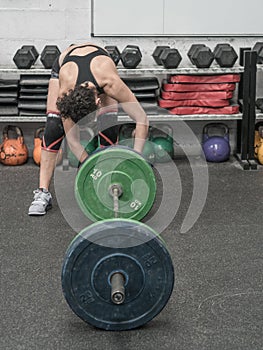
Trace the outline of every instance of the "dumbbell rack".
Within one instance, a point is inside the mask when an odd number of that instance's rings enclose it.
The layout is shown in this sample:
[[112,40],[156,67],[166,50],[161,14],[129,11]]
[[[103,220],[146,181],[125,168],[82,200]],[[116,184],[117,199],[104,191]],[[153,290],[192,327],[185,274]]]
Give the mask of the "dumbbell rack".
[[[135,69],[118,68],[118,72],[121,77],[139,77],[181,74],[195,75],[227,74],[240,73],[243,78],[244,84],[239,84],[238,91],[238,96],[242,103],[242,113],[227,115],[210,114],[190,115],[179,115],[163,114],[149,115],[149,122],[165,122],[188,121],[201,121],[237,120],[239,124],[241,138],[238,141],[238,152],[237,157],[243,169],[257,169],[257,164],[254,160],[254,152],[252,140],[254,140],[254,129],[255,119],[262,119],[263,115],[259,114],[255,115],[255,98],[256,72],[257,66],[255,62],[255,58],[251,58],[255,53],[250,51],[246,53],[244,66],[238,65],[231,68],[214,67],[206,68],[187,67],[183,68],[169,69],[162,68],[158,66],[154,67],[146,67],[140,66]],[[0,68],[0,76],[14,76],[19,78],[22,74],[42,75],[46,76],[50,74],[50,70],[36,67],[31,69]],[[46,121],[46,117],[40,115],[36,116],[0,116],[0,123],[13,122],[25,122],[29,123],[34,122],[42,123]],[[117,120],[121,122],[131,120],[127,115],[120,115]]]

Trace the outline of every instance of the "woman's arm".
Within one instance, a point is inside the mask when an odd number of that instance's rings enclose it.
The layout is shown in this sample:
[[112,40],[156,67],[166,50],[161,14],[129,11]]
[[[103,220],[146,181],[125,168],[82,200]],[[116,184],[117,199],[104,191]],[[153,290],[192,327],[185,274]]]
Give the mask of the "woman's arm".
[[145,112],[132,92],[128,87],[121,79],[118,74],[117,70],[114,64],[111,59],[105,58],[105,56],[101,56],[93,60],[91,66],[92,72],[98,83],[104,90],[104,93],[118,101],[121,105],[124,111],[136,122],[135,137],[134,149],[139,152],[142,152],[145,141],[148,135],[148,131],[149,123],[148,118]]
[[72,118],[62,118],[63,125],[65,132],[69,148],[70,148],[73,153],[79,161],[81,164],[88,156],[88,154],[80,142],[80,134],[78,125],[74,123],[71,119]]

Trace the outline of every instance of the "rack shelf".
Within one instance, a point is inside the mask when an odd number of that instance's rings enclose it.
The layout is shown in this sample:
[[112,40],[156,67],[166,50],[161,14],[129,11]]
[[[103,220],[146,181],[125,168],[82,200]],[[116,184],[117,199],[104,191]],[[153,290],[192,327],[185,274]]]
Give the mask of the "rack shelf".
[[[210,120],[242,120],[242,114],[222,115],[205,114],[197,115],[170,115],[164,114],[166,115],[148,115],[149,121],[152,122],[159,122],[164,121],[162,122],[189,121],[196,121],[201,120],[199,121]],[[42,122],[46,122],[46,116],[0,116],[0,123],[6,123],[10,122],[15,123]],[[132,119],[127,115],[119,115],[117,120],[121,122],[125,121],[129,121]],[[258,120],[263,118],[263,114],[260,114],[261,118],[259,116]]]
[[[242,114],[222,115],[210,114],[190,115],[170,115],[164,114],[166,115],[148,115],[149,122],[154,121],[162,121],[166,122],[173,121],[196,121],[201,120],[199,121],[210,120],[212,121],[217,120],[241,120],[242,118]],[[130,117],[126,115],[121,115],[118,117],[118,121],[126,121],[130,120]]]
[[46,116],[44,115],[42,116],[0,116],[0,123],[15,123],[15,122],[19,123],[38,122],[45,122],[46,120]]
[[[127,76],[132,75],[139,76],[149,74],[159,75],[162,74],[222,74],[241,73],[245,70],[243,66],[235,66],[231,68],[222,68],[218,66],[213,66],[209,68],[205,68],[185,67],[173,69],[166,69],[156,65],[157,66],[149,67],[139,66],[135,69],[128,69],[120,67],[117,67],[119,74]],[[30,69],[19,69],[12,67],[0,67],[0,75],[5,73],[10,74],[10,73],[17,74],[29,74],[36,75],[43,74],[50,75],[50,69],[46,69],[37,67],[34,67]]]

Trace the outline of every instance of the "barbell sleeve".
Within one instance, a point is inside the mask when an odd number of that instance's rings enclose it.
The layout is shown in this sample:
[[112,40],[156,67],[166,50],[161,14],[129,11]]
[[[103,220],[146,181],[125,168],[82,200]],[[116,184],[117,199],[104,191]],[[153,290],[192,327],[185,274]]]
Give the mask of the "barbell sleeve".
[[121,304],[124,302],[125,298],[125,288],[124,286],[125,282],[125,278],[123,274],[119,272],[115,272],[111,277],[111,281],[110,279],[111,285],[111,299],[113,303],[117,304]]

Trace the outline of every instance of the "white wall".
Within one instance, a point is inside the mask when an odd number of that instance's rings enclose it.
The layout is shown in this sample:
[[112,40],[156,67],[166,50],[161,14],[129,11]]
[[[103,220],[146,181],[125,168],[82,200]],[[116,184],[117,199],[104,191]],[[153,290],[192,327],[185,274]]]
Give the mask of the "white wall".
[[[94,33],[101,35],[108,36],[112,34],[123,35],[139,35],[146,34],[154,36],[159,35],[182,35],[186,36],[201,35],[252,35],[262,35],[262,17],[263,5],[262,0],[250,0],[249,3],[245,0],[221,0],[214,5],[210,0],[186,0],[182,1],[178,0],[134,0],[130,1],[116,0],[107,1],[103,0],[93,0],[94,16]],[[252,9],[256,9],[253,13],[253,20],[248,20],[248,12]]]
[[[234,46],[237,51],[243,46],[253,46],[256,41],[263,41],[263,37],[229,37],[225,38],[215,37],[141,37],[134,38],[130,37],[117,37],[119,38],[109,37],[91,38],[91,0],[0,0],[0,67],[15,67],[13,60],[13,56],[18,48],[25,44],[34,44],[40,53],[46,44],[56,44],[62,50],[66,48],[69,44],[90,41],[101,45],[112,44],[117,44],[121,51],[128,43],[132,44],[135,43],[140,46],[143,54],[142,65],[153,65],[153,61],[151,55],[155,46],[159,44],[168,44],[178,48],[184,59],[179,66],[192,66],[186,54],[191,44],[195,42],[200,42],[205,43],[212,48],[219,42],[229,42]],[[39,58],[36,65],[41,66]]]

